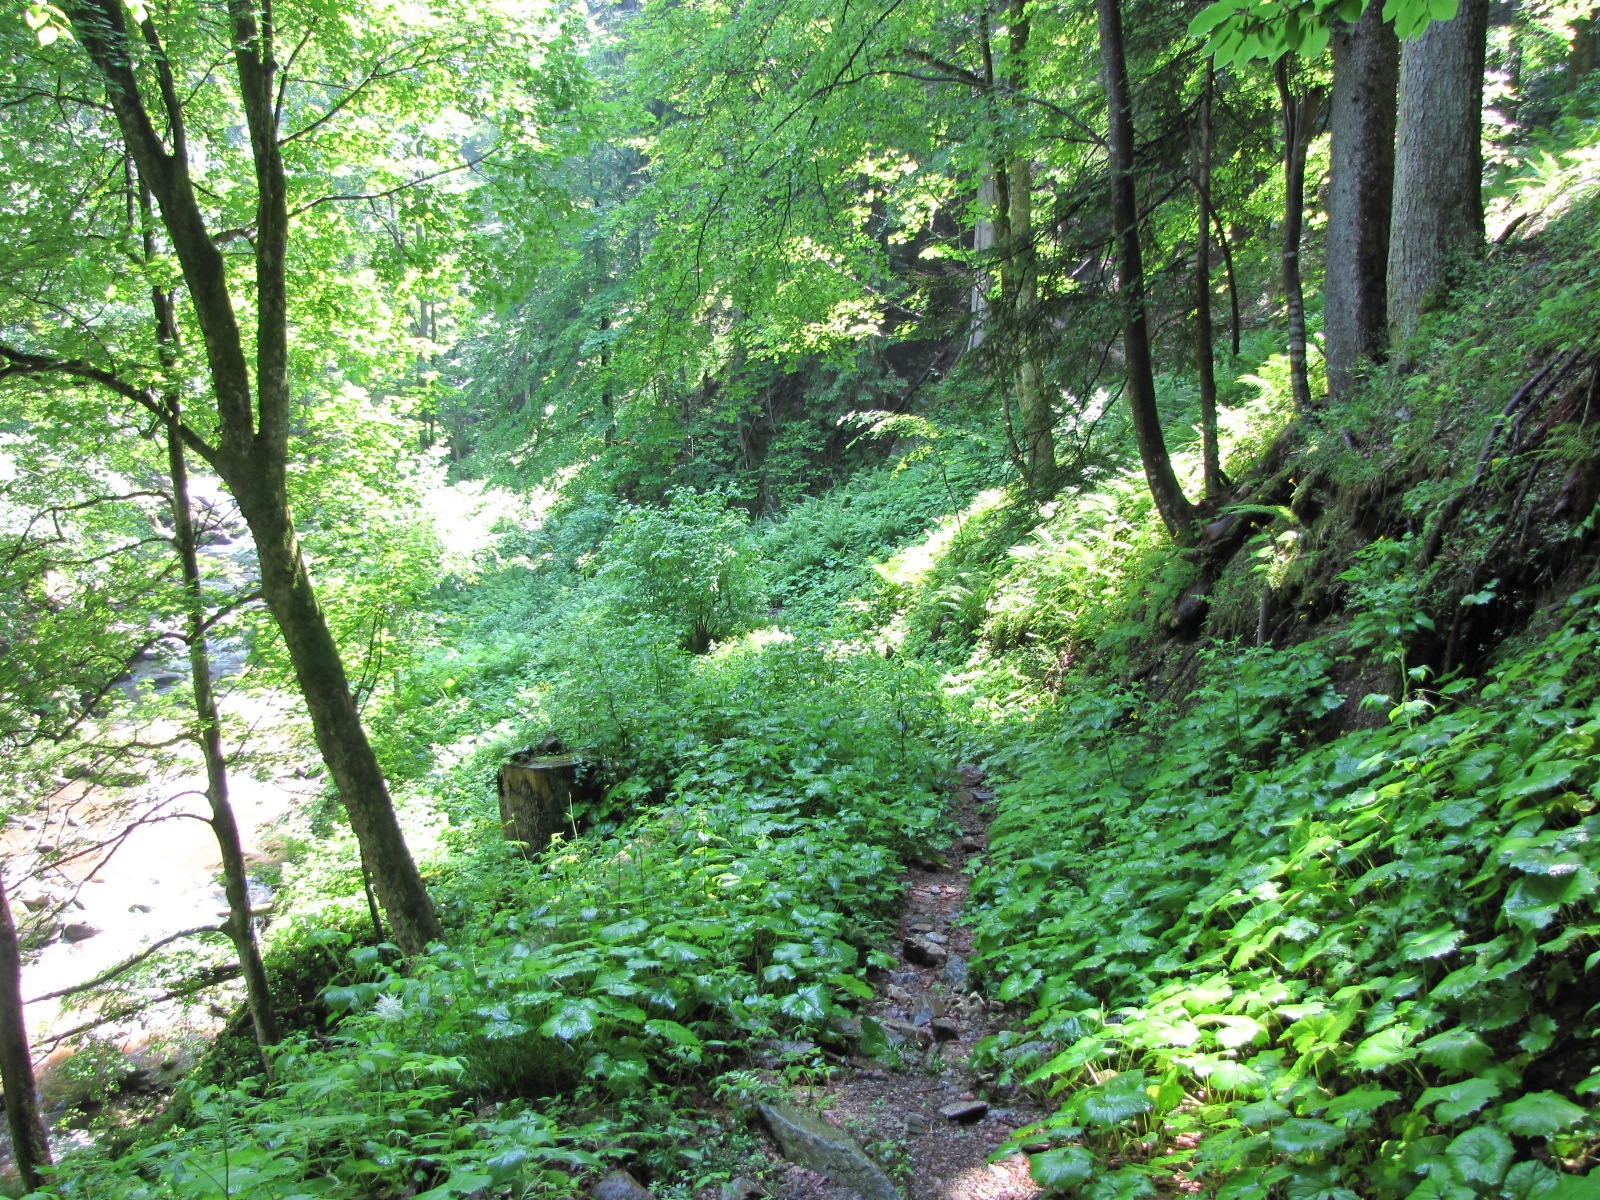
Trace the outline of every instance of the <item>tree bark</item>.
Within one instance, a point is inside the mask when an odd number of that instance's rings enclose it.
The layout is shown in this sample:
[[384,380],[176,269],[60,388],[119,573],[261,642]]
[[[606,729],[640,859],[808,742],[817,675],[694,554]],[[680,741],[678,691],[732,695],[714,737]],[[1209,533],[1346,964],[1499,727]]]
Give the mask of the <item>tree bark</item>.
[[1330,398],[1346,399],[1362,362],[1379,359],[1387,344],[1387,270],[1394,181],[1395,111],[1399,71],[1399,44],[1391,23],[1383,21],[1381,4],[1371,3],[1356,23],[1336,22],[1332,37],[1333,81],[1330,108],[1332,170],[1329,193],[1324,296],[1324,339]]
[[1210,258],[1212,253],[1210,196],[1212,144],[1212,97],[1214,86],[1214,68],[1208,60],[1199,112],[1199,128],[1195,146],[1194,181],[1198,205],[1195,278],[1196,300],[1196,352],[1200,398],[1204,491],[1206,500],[1218,499],[1223,489],[1220,461],[1216,383],[1214,360]]
[[0,877],[0,1085],[4,1092],[5,1107],[17,1168],[28,1191],[43,1187],[42,1169],[52,1164],[49,1145],[38,1108],[36,1086],[28,1042],[20,984],[21,958],[15,928],[3,879]]
[[169,469],[173,491],[174,536],[179,555],[188,610],[188,646],[198,730],[197,735],[206,766],[210,822],[222,858],[224,890],[230,912],[225,927],[237,953],[246,986],[248,1003],[264,1069],[271,1078],[272,1066],[268,1049],[282,1040],[256,936],[242,844],[230,800],[226,758],[222,744],[219,712],[212,687],[206,635],[207,617],[198,560],[184,448],[176,429],[168,428]]
[[1420,35],[1407,41],[1401,51],[1398,123],[1390,249],[1387,276],[1390,339],[1403,340],[1415,333],[1419,316],[1439,306],[1458,261],[1480,250],[1485,236],[1482,196],[1481,113],[1489,0],[1462,0],[1457,17],[1432,24]]
[[1576,91],[1595,68],[1600,47],[1600,28],[1598,28],[1592,5],[1590,13],[1573,19],[1573,39],[1565,67],[1564,87],[1568,93]]
[[134,67],[141,57],[131,44],[122,0],[77,0],[66,8],[78,41],[103,80],[126,149],[158,206],[201,331],[218,418],[218,444],[211,445],[173,414],[167,421],[222,477],[238,501],[256,544],[267,605],[283,635],[320,749],[369,863],[402,952],[416,954],[442,935],[436,914],[398,826],[385,781],[363,728],[339,655],[301,557],[288,501],[287,470],[290,398],[286,261],[288,232],[287,187],[279,148],[270,9],[264,6],[259,17],[248,0],[227,0],[236,72],[259,188],[254,239],[257,318],[254,374],[233,306],[224,258],[209,233],[190,178],[183,103],[152,19],[139,28],[155,74],[166,142],[151,119]]
[[1193,509],[1177,481],[1164,439],[1154,390],[1152,357],[1147,320],[1144,277],[1134,178],[1134,133],[1119,0],[1096,0],[1103,79],[1108,104],[1112,213],[1116,244],[1117,284],[1124,322],[1123,344],[1126,374],[1124,392],[1148,485],[1164,525],[1174,541],[1185,546],[1193,540]]
[[1308,147],[1320,105],[1320,95],[1314,88],[1297,97],[1293,94],[1286,55],[1275,64],[1275,75],[1283,117],[1285,142],[1285,220],[1281,255],[1283,284],[1285,292],[1292,388],[1296,408],[1303,413],[1311,407],[1304,298],[1300,257],[1304,230],[1305,186],[1305,166]]

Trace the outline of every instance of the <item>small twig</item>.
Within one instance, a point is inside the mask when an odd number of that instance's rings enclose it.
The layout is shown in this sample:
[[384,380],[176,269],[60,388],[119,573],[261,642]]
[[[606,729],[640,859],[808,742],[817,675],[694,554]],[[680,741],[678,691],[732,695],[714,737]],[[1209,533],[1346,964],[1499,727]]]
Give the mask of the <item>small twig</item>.
[[220,926],[208,925],[177,932],[152,944],[139,953],[103,971],[89,980],[28,999],[24,1004],[34,1004],[91,990],[123,973],[147,959],[158,950],[175,941],[208,933],[225,932]]

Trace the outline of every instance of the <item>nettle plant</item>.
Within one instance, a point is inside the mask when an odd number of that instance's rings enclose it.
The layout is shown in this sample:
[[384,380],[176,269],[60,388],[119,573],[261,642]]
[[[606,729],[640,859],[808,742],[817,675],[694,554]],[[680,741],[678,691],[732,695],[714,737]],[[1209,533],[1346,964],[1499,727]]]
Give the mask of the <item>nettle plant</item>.
[[1396,711],[1387,726],[1308,746],[1302,724],[1332,703],[1327,654],[1313,647],[1248,655],[1235,670],[1241,717],[1230,722],[1219,696],[1157,734],[1125,720],[1113,734],[1096,727],[1093,703],[1072,704],[1050,729],[1011,758],[991,865],[978,879],[977,960],[1005,998],[1033,1000],[1032,1029],[991,1039],[980,1056],[1000,1076],[1058,1098],[1059,1112],[1011,1143],[1054,1142],[1033,1160],[1037,1179],[1100,1197],[1145,1195],[1176,1172],[1211,1182],[1223,1200],[1271,1192],[1304,1197],[1554,1197],[1569,1189],[1560,1170],[1582,1167],[1600,1135],[1585,1099],[1600,1088],[1600,1055],[1589,1041],[1585,976],[1600,960],[1593,897],[1600,888],[1600,712],[1591,665],[1600,644],[1600,587],[1573,597],[1564,627],[1494,670],[1475,695],[1462,686],[1421,712]]

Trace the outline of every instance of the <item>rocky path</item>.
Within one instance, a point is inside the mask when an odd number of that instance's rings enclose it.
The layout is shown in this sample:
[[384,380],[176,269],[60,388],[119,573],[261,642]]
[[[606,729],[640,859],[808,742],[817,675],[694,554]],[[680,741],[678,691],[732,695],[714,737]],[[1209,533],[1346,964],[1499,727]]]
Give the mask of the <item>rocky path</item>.
[[[970,889],[966,871],[986,849],[984,804],[991,799],[976,768],[962,766],[951,806],[962,831],[941,860],[918,863],[909,869],[895,948],[897,964],[861,1012],[882,1024],[892,1047],[880,1060],[852,1055],[829,1083],[795,1091],[795,1106],[818,1114],[832,1128],[846,1132],[883,1162],[905,1200],[1032,1200],[1045,1194],[1030,1179],[1026,1158],[1019,1154],[991,1163],[988,1158],[1013,1130],[1043,1117],[1022,1098],[990,1095],[968,1066],[976,1042],[1007,1024],[998,1002],[987,1001],[966,987],[972,934],[957,923]],[[873,1192],[874,1186],[791,1165],[784,1169],[774,1193],[778,1200],[842,1200]]]

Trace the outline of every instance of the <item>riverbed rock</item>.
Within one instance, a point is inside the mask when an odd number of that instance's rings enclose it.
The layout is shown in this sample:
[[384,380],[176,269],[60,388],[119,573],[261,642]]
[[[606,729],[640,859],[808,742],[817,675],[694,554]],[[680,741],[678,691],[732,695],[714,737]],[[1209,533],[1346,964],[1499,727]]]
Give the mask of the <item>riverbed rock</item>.
[[931,1029],[935,1040],[941,1042],[957,1041],[960,1036],[960,1028],[957,1023],[947,1018],[942,1017],[933,1019]]
[[610,1173],[600,1180],[589,1193],[594,1200],[654,1200],[653,1193],[646,1189],[628,1172],[619,1170]]
[[849,1134],[828,1124],[812,1113],[782,1102],[772,1102],[759,1105],[761,1116],[787,1158],[791,1161],[830,1177],[835,1183],[851,1188],[866,1200],[904,1200],[900,1190]]
[[72,923],[64,926],[61,934],[62,940],[70,944],[75,944],[92,938],[98,935],[100,930],[93,926],[86,923]]
[[956,769],[957,777],[961,784],[967,787],[972,787],[984,781],[985,775],[983,768],[975,764],[959,764]]
[[944,980],[955,987],[960,988],[966,983],[968,972],[967,960],[960,955],[950,954],[942,973]]
[[971,1124],[983,1118],[989,1110],[989,1106],[986,1102],[977,1100],[960,1100],[946,1104],[939,1109],[940,1115],[952,1122],[962,1124]]
[[944,966],[948,959],[948,952],[922,937],[907,937],[902,944],[902,952],[906,961],[920,966],[938,968]]

